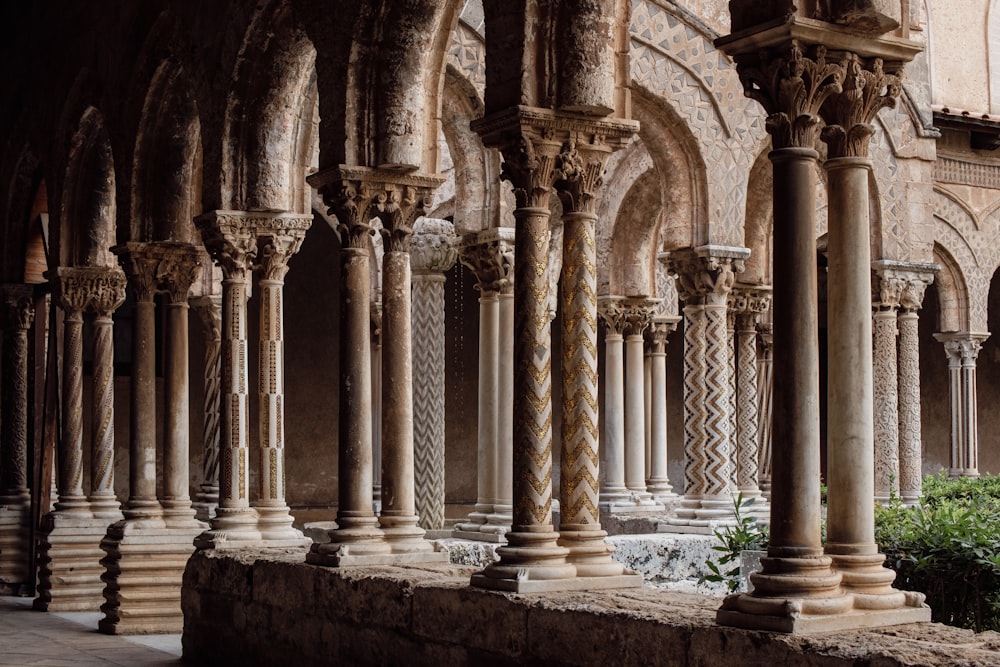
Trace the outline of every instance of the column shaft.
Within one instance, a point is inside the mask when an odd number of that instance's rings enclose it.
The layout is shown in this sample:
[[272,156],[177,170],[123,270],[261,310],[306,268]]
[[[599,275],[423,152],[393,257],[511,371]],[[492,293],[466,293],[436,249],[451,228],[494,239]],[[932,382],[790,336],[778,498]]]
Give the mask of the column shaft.
[[514,386],[514,298],[512,286],[508,280],[499,293],[499,315],[498,400],[495,481],[496,494],[493,513],[488,517],[487,526],[495,526],[506,531],[510,529],[513,519],[513,447],[514,433],[513,410]]
[[878,311],[873,316],[874,360],[873,378],[874,388],[874,437],[875,457],[874,461],[875,499],[880,502],[887,502],[892,495],[898,496],[900,487],[899,432],[898,373],[896,340],[897,334],[896,322],[897,314],[895,307]]
[[188,307],[185,288],[182,299],[170,301],[167,307],[165,329],[164,386],[163,493],[162,502],[164,519],[168,527],[194,526],[194,513],[190,498],[190,383],[189,378]]
[[59,451],[58,500],[55,505],[56,510],[90,516],[90,510],[83,489],[83,424],[82,420],[83,402],[83,368],[82,363],[83,345],[82,340],[83,318],[81,310],[67,310],[64,320],[63,357],[62,432]]
[[221,364],[221,296],[204,296],[194,302],[202,323],[205,341],[204,367],[202,480],[195,505],[197,509],[196,519],[207,521],[215,515],[219,497],[219,456],[220,434]]
[[666,356],[667,335],[676,327],[676,321],[663,321],[655,318],[651,338],[650,371],[650,463],[648,484],[647,488],[655,500],[671,499],[675,497],[668,476],[667,423]]
[[640,504],[651,504],[650,495],[646,489],[645,474],[645,395],[644,346],[642,329],[629,331],[625,341],[626,370],[625,407],[625,451],[626,487]]
[[94,515],[111,521],[121,518],[121,509],[114,490],[114,384],[113,351],[113,323],[109,312],[100,312],[94,320],[93,391],[91,490],[89,498]]
[[31,286],[15,285],[6,288],[3,318],[3,376],[0,382],[0,403],[2,410],[0,417],[0,498],[5,505],[27,505],[29,498],[27,459],[28,445],[28,407],[29,375],[28,332],[34,320],[34,303]]
[[903,504],[909,506],[917,504],[922,492],[922,460],[919,351],[918,314],[911,310],[903,310],[898,316],[899,338],[899,427],[900,495]]
[[604,412],[603,446],[604,480],[600,495],[600,502],[611,510],[617,506],[630,504],[626,485],[625,446],[625,419],[624,354],[622,330],[623,322],[618,309],[608,302],[602,314],[607,326],[605,335]]

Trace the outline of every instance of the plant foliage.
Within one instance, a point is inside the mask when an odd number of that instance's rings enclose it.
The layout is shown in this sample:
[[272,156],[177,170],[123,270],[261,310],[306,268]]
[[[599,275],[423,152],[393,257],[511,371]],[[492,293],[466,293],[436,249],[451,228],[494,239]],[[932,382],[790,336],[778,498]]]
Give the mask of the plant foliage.
[[700,578],[700,582],[726,583],[729,591],[734,593],[740,586],[740,564],[741,552],[745,550],[763,550],[767,548],[769,535],[767,524],[759,523],[755,517],[746,515],[746,509],[753,505],[755,498],[744,500],[741,493],[734,500],[735,523],[713,531],[720,544],[711,547],[715,551],[719,552],[723,555],[716,561],[709,559],[704,563],[710,572]]
[[925,478],[923,502],[915,507],[903,507],[897,499],[876,509],[876,540],[887,557],[886,565],[897,572],[896,587],[925,593],[934,621],[977,630],[1000,630],[1000,477],[964,478],[950,479],[943,474]]

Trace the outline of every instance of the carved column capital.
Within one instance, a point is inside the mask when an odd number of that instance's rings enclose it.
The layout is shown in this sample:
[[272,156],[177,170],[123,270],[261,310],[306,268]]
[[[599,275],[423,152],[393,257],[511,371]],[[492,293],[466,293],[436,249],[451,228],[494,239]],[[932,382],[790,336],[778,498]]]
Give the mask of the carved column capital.
[[964,332],[934,333],[934,338],[943,344],[949,363],[949,367],[966,366],[974,366],[983,342],[991,335],[987,333]]
[[619,303],[623,312],[624,324],[624,335],[629,336],[642,336],[645,330],[649,327],[660,304],[660,300],[643,297],[626,297]]
[[737,319],[737,326],[742,330],[756,331],[757,319],[770,308],[771,300],[771,290],[770,286],[745,285],[736,285],[729,296],[729,308],[735,315]]
[[902,296],[907,282],[905,279],[898,276],[879,274],[879,281],[873,281],[873,300],[876,310],[889,311],[894,311],[898,309],[901,303]]
[[676,330],[681,318],[677,316],[668,316],[660,315],[654,317],[647,331],[647,334],[654,353],[663,353],[669,335]]
[[159,259],[147,252],[148,243],[130,242],[110,248],[112,252],[116,255],[128,281],[133,286],[138,302],[151,301],[155,296],[157,289],[156,271]]
[[737,70],[747,96],[758,101],[767,113],[766,127],[775,149],[792,147],[813,149],[821,124],[820,109],[828,97],[841,91],[845,73],[843,63],[828,61],[826,47],[807,45],[797,40],[792,40],[780,47],[759,52],[755,57],[737,57]]
[[5,332],[25,331],[31,328],[34,320],[34,289],[31,285],[21,284],[5,284],[0,287],[0,299],[2,299],[2,327]]
[[667,260],[668,271],[675,276],[680,297],[689,305],[723,305],[735,283],[735,275],[744,269],[745,259],[749,256],[750,250],[743,248],[716,246],[701,246],[703,247],[683,249],[671,252]]
[[548,206],[548,197],[553,187],[558,188],[565,212],[593,212],[595,208],[594,198],[600,185],[604,161],[611,152],[625,146],[638,129],[637,122],[620,119],[590,119],[542,108],[514,107],[473,122],[472,129],[482,137],[484,145],[499,148],[504,159],[503,178],[512,182],[518,208]]
[[453,224],[446,220],[423,217],[417,219],[414,225],[410,246],[411,269],[416,274],[442,274],[451,269],[458,257],[458,250],[457,246],[458,238],[455,234]]
[[476,234],[468,235],[463,238],[459,247],[459,260],[474,273],[478,281],[477,287],[481,293],[511,293],[513,285],[514,253],[514,241],[515,231],[511,228],[495,228]]
[[941,269],[937,264],[923,264],[885,260],[873,261],[873,267],[881,282],[888,281],[895,281],[898,286],[899,295],[897,304],[902,312],[914,312],[920,309],[926,288],[934,279],[935,273]]
[[195,223],[201,234],[205,246],[213,260],[222,270],[226,278],[244,278],[252,269],[257,255],[256,212],[216,210],[208,212],[196,218]]
[[439,176],[414,173],[403,173],[357,166],[341,165],[312,175],[307,180],[319,193],[338,221],[337,230],[344,247],[366,248],[366,236],[372,233],[370,221],[378,216],[382,224],[382,233],[387,251],[407,251],[414,222],[430,207],[432,193],[444,180]]
[[170,303],[176,304],[186,303],[192,286],[197,278],[203,257],[196,246],[189,244],[167,242],[149,243],[149,250],[158,260],[156,271],[157,288],[167,294]]
[[604,321],[608,335],[614,335],[621,336],[625,330],[626,322],[624,303],[624,298],[619,296],[606,295],[598,297],[598,313],[602,321]]
[[261,269],[265,280],[283,280],[288,270],[288,262],[300,249],[306,234],[312,223],[312,216],[308,214],[298,214],[285,213],[274,216],[256,218],[255,230],[257,241],[257,262]]
[[83,314],[84,312],[108,315],[118,308],[125,300],[126,277],[122,270],[110,267],[59,267],[51,277],[55,301],[68,313]]
[[206,295],[191,299],[189,303],[199,317],[202,327],[207,339],[215,341],[221,341],[221,335],[222,295]]
[[821,132],[821,138],[828,146],[828,157],[867,157],[870,138],[874,132],[874,126],[870,124],[879,109],[894,107],[901,90],[901,80],[902,63],[896,63],[891,71],[887,71],[881,58],[864,59],[854,53],[846,52],[841,57],[840,65],[843,69],[843,83],[840,90],[829,95],[822,107],[821,112],[827,124]]

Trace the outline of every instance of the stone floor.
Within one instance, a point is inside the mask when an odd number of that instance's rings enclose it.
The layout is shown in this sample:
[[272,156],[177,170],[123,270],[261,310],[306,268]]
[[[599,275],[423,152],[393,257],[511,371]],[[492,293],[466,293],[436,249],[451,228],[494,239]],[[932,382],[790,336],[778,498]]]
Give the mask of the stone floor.
[[111,636],[99,633],[96,628],[102,614],[95,612],[48,613],[32,611],[30,598],[0,597],[0,666],[88,667],[109,666],[134,667],[161,667],[181,665],[181,635],[136,636],[132,637]]

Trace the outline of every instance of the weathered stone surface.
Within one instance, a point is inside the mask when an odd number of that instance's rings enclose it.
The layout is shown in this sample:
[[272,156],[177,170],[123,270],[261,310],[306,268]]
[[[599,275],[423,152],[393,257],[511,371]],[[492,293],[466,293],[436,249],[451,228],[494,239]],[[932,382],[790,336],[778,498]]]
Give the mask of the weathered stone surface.
[[[332,569],[303,564],[301,554],[263,550],[243,553],[197,552],[188,563],[183,594],[185,660],[193,664],[405,665],[642,665],[655,664],[695,667],[772,664],[811,667],[837,667],[862,664],[892,667],[986,666],[1000,664],[1000,634],[977,634],[935,624],[918,624],[802,637],[718,627],[713,623],[719,599],[647,588],[622,591],[557,593],[543,596],[501,594],[469,588],[471,568],[451,565],[349,569]],[[310,604],[304,597],[314,584],[317,588]]]

